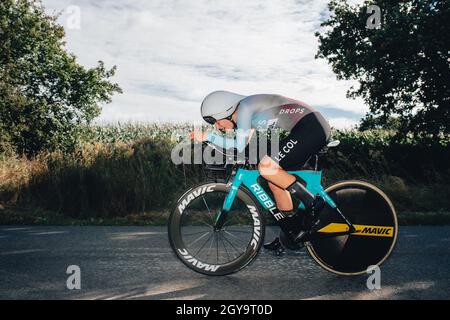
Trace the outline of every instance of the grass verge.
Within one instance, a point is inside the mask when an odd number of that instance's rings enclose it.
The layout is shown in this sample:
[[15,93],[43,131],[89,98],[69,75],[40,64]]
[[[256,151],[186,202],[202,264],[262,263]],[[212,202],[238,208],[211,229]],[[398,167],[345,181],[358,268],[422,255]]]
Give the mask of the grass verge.
[[134,214],[123,217],[99,218],[93,217],[82,219],[71,218],[55,212],[42,210],[30,210],[23,208],[0,208],[0,225],[66,225],[89,226],[165,226],[167,222],[168,212],[150,212],[142,214]]
[[[49,211],[41,210],[29,210],[24,208],[10,207],[0,207],[0,225],[74,225],[83,226],[87,225],[98,226],[165,226],[169,215],[168,211],[158,212],[149,212],[142,214],[134,214],[123,217],[101,218],[93,218],[80,219],[70,218],[61,214]],[[450,225],[450,212],[398,212],[398,220],[400,225]]]

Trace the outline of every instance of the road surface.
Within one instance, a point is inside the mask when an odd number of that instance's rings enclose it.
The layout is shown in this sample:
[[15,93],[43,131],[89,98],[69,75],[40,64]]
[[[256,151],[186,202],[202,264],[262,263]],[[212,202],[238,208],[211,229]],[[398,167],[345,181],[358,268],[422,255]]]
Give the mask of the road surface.
[[[337,276],[321,269],[305,252],[288,254],[280,258],[273,257],[270,253],[262,252],[254,263],[240,272],[227,277],[207,277],[191,271],[175,258],[168,243],[166,229],[161,227],[49,227],[0,226],[0,299],[298,299],[450,299],[450,227],[401,227],[397,246],[391,257],[381,268],[381,289],[371,291],[366,288],[367,276],[349,277]],[[81,271],[81,290],[67,290],[66,285],[67,276],[66,271],[69,265],[78,265]],[[266,239],[274,237],[273,229],[267,229]]]

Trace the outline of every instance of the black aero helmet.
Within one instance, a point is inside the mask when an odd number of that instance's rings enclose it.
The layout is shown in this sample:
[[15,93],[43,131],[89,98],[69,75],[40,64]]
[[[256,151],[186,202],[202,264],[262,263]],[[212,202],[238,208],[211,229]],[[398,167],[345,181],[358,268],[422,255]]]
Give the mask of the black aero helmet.
[[245,98],[245,96],[226,91],[215,91],[206,96],[203,101],[201,107],[201,114],[204,120],[210,124],[214,124],[218,120],[224,119],[229,117],[233,114],[237,107],[240,101]]

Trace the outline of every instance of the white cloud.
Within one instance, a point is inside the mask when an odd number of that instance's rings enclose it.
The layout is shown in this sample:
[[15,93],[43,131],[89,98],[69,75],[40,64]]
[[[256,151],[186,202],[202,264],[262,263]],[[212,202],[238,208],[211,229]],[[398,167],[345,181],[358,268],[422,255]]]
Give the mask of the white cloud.
[[[100,121],[115,121],[120,120],[149,121],[166,120],[179,121],[199,119],[199,108],[202,98],[211,91],[222,89],[244,94],[265,93],[278,93],[307,102],[312,105],[327,105],[342,110],[342,117],[346,117],[346,111],[362,113],[368,109],[362,102],[346,99],[345,94],[351,83],[337,80],[325,61],[313,59],[318,45],[314,33],[327,14],[326,0],[310,1],[225,0],[212,2],[207,0],[150,0],[43,0],[48,12],[65,10],[69,5],[78,5],[81,10],[81,30],[67,30],[67,48],[78,56],[79,62],[87,66],[94,66],[98,59],[119,67],[115,80],[124,88],[124,94],[115,97],[112,104],[104,106]],[[61,24],[66,25],[67,15],[63,14],[60,18]],[[338,119],[334,123],[345,123]]]
[[336,117],[338,118],[333,118],[329,119],[330,125],[335,128],[344,129],[348,129],[352,128],[358,124],[358,121],[356,121],[353,119],[341,117]]

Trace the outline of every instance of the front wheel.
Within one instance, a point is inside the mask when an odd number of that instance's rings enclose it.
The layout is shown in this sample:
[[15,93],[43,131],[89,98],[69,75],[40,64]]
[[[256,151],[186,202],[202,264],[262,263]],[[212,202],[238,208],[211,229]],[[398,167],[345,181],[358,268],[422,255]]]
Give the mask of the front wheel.
[[263,242],[265,228],[259,208],[247,191],[243,187],[239,189],[231,209],[228,213],[221,229],[213,228],[231,187],[223,183],[206,183],[194,187],[187,191],[178,201],[169,218],[168,229],[170,244],[177,257],[188,267],[197,272],[208,275],[226,275],[239,271],[256,258]]
[[396,243],[398,231],[398,224],[395,210],[389,198],[378,188],[366,182],[358,181],[346,181],[333,185],[326,189],[327,194],[331,197],[345,217],[354,225],[356,233],[330,237],[326,236],[338,232],[348,232],[348,227],[334,210],[328,207],[323,210],[320,214],[321,225],[307,247],[310,254],[322,267],[331,272],[341,275],[357,275],[365,273],[370,266],[379,266],[389,257]]

